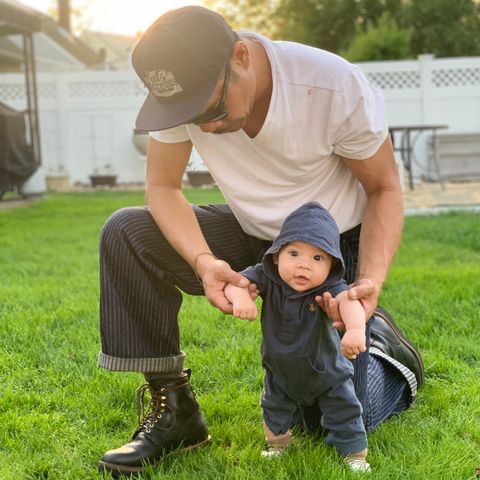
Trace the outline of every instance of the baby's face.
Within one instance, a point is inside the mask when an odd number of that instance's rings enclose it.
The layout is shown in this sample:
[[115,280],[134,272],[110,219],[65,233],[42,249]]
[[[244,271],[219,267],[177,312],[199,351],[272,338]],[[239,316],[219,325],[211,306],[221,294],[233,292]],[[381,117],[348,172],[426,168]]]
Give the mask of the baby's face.
[[300,241],[296,241],[288,244],[283,247],[278,254],[273,257],[274,263],[278,265],[279,274],[283,281],[296,291],[302,292],[321,285],[328,277],[333,261],[331,255],[319,248],[310,244]]

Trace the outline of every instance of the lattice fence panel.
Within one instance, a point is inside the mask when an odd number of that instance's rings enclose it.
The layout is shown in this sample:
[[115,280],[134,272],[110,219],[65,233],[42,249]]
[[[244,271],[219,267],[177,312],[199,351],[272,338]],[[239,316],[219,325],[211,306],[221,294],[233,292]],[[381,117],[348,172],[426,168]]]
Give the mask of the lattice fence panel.
[[134,96],[139,97],[144,97],[148,94],[148,90],[144,85],[144,84],[140,82],[136,82],[134,86]]
[[42,83],[38,84],[38,96],[40,99],[49,100],[55,100],[57,97],[57,91],[56,84],[54,83]]
[[[26,88],[23,83],[11,84],[0,84],[0,100],[7,104],[9,103],[24,102],[26,99]],[[37,94],[39,99],[48,100],[55,100],[57,97],[57,91],[55,83],[39,83],[37,86]]]
[[120,98],[124,97],[141,96],[138,92],[138,83],[133,81],[117,82],[102,82],[73,82],[68,84],[68,91],[69,97],[73,100],[83,98]]
[[369,80],[375,85],[382,90],[399,89],[413,89],[420,88],[421,82],[420,73],[416,71],[399,71],[395,72],[369,72],[366,74]]
[[450,69],[442,69],[434,70],[432,77],[433,84],[437,87],[447,87],[470,86],[480,86],[480,68],[455,68]]
[[25,85],[17,83],[19,84],[0,83],[0,100],[7,104],[25,101]]

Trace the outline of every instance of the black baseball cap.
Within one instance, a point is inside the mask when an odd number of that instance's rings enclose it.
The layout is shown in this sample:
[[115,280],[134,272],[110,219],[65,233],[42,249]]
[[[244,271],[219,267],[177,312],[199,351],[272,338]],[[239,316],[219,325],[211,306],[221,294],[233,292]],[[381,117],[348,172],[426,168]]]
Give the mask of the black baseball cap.
[[213,92],[222,72],[226,65],[238,36],[227,23],[222,16],[206,8],[198,6],[189,6],[167,12],[156,20],[140,38],[132,53],[132,64],[137,74],[150,92],[139,112],[136,121],[136,129],[143,131],[155,131],[162,130],[186,123],[200,113],[204,108]]

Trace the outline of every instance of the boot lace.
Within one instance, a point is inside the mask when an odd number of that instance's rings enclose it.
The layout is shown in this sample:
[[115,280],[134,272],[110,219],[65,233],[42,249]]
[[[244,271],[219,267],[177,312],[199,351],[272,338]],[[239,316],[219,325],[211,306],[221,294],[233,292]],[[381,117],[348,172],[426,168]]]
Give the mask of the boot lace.
[[[166,403],[165,388],[161,388],[160,390],[153,390],[148,383],[140,387],[137,392],[137,407],[138,423],[139,425],[135,433],[135,437],[138,432],[144,431],[149,434],[151,431],[163,417],[167,407],[173,415],[174,413],[173,409]],[[146,402],[145,395],[148,390],[150,395],[150,400],[147,411],[145,407]]]

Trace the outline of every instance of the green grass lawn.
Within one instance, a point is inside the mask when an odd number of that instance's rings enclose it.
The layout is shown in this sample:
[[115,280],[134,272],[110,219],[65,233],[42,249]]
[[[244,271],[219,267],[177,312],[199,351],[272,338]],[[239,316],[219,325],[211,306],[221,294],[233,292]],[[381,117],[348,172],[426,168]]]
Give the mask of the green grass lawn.
[[[0,212],[0,393],[0,480],[46,479],[79,480],[99,478],[95,466],[104,451],[127,442],[136,425],[135,389],[142,384],[142,375],[103,372],[95,366],[99,349],[98,320],[98,233],[110,213],[124,206],[144,204],[142,192],[101,192],[89,194],[58,194],[24,208]],[[452,214],[433,217],[407,217],[403,241],[383,293],[381,304],[392,312],[409,337],[421,348],[426,366],[426,383],[412,409],[388,422],[369,436],[372,479],[473,479],[480,462],[480,216],[472,214]],[[181,314],[181,332],[187,367],[193,368],[192,381],[209,424],[213,445],[191,454],[172,453],[150,479],[344,479],[359,477],[344,470],[332,449],[306,436],[300,437],[289,455],[269,462],[259,458],[263,442],[259,402],[262,380],[259,351],[260,339],[259,322],[247,323],[219,313],[201,297],[186,297]],[[217,190],[187,191],[190,202],[201,203],[222,201]]]

